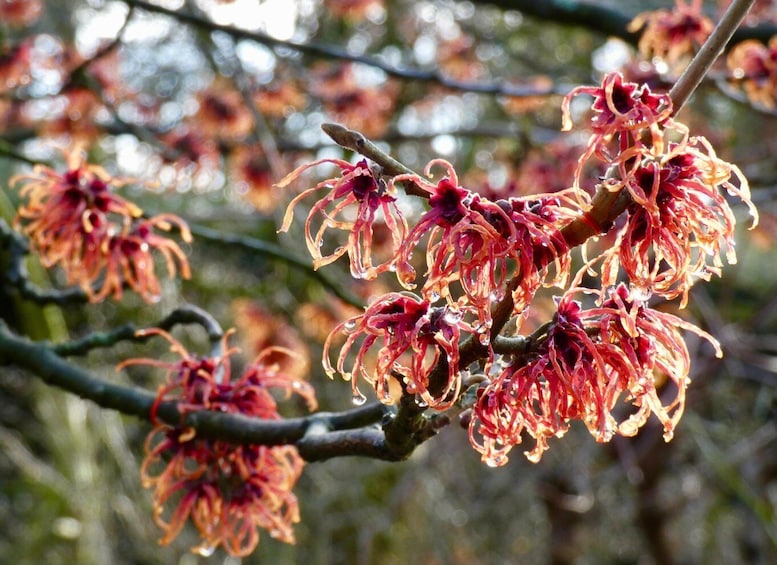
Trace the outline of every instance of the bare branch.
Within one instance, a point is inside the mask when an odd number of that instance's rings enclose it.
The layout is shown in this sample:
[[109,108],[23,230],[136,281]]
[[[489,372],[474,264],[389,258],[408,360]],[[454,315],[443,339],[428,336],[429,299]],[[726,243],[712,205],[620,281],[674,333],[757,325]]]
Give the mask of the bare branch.
[[[175,402],[164,402],[159,405],[155,414],[159,420],[173,426],[193,427],[201,436],[243,444],[281,445],[301,443],[301,453],[304,458],[308,454],[314,461],[339,456],[360,455],[392,460],[401,458],[377,437],[383,435],[379,428],[373,426],[385,418],[391,408],[376,402],[341,413],[320,412],[310,416],[271,421],[246,417],[241,415],[204,411],[180,412]],[[29,370],[47,383],[94,402],[102,407],[149,420],[156,396],[147,391],[106,381],[63,359],[48,344],[31,341],[12,332],[4,322],[0,321],[0,361]],[[318,432],[306,437],[308,431],[313,425]]]

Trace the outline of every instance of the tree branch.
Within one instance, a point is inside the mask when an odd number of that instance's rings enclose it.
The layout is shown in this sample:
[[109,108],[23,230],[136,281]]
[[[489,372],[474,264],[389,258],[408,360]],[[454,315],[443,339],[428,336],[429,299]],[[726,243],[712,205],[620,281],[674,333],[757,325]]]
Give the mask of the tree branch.
[[[111,347],[122,341],[129,341],[144,342],[154,336],[148,335],[137,335],[138,328],[133,324],[126,324],[107,332],[94,332],[76,340],[51,346],[52,351],[61,357],[78,356],[84,355],[93,349]],[[169,331],[176,325],[189,324],[199,324],[206,330],[208,338],[212,345],[217,344],[225,334],[220,325],[208,312],[194,305],[185,305],[175,310],[162,320],[150,326]]]
[[238,39],[247,39],[274,48],[283,48],[322,59],[334,59],[363,64],[381,70],[389,76],[405,80],[437,83],[449,89],[483,94],[500,95],[515,97],[539,96],[556,94],[563,95],[569,90],[564,87],[551,86],[546,88],[539,88],[535,86],[517,86],[506,84],[500,81],[492,82],[473,82],[459,81],[446,77],[438,71],[428,71],[406,67],[399,67],[388,64],[375,57],[363,55],[356,55],[338,47],[313,42],[305,43],[277,39],[261,32],[245,30],[216,23],[193,14],[166,8],[141,0],[122,0],[127,4],[151,12],[165,15],[207,31],[219,31]]
[[[187,412],[182,415],[175,402],[162,402],[155,413],[159,420],[173,426],[193,427],[200,436],[244,444],[281,445],[300,444],[300,455],[315,461],[339,456],[359,455],[391,460],[397,460],[396,454],[388,449],[378,436],[383,435],[379,428],[373,426],[384,419],[390,408],[376,402],[341,413],[320,412],[306,417],[284,419],[274,421],[251,418],[240,415],[206,411]],[[12,333],[5,323],[0,320],[0,361],[29,370],[49,385],[57,387],[94,402],[104,408],[148,420],[157,397],[148,391],[105,381],[63,359],[48,344],[32,341]],[[315,429],[314,433],[307,435],[309,429]]]

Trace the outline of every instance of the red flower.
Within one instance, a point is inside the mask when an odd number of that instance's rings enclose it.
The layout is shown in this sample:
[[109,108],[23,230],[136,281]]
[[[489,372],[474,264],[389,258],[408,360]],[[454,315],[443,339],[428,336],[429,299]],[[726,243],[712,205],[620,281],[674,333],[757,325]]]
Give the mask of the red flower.
[[175,224],[186,242],[191,240],[190,234],[183,221],[172,215],[164,215],[137,222],[142,213],[141,209],[114,193],[111,188],[125,183],[112,178],[100,167],[86,164],[78,151],[69,156],[69,170],[62,175],[47,167],[36,167],[32,174],[16,176],[11,183],[25,183],[20,192],[28,201],[18,209],[16,224],[30,239],[45,267],[61,266],[69,284],[79,285],[94,303],[112,294],[118,299],[125,283],[149,302],[159,297],[159,288],[154,269],[152,250],[157,250],[165,257],[169,276],[173,277],[178,269],[184,278],[189,278],[188,261],[176,243],[153,233],[154,227],[168,230]]
[[[689,355],[679,330],[690,330],[711,342],[720,356],[719,346],[711,336],[677,317],[649,309],[643,301],[630,294],[624,285],[611,292],[601,307],[584,310],[572,298],[576,291],[571,291],[559,301],[557,314],[538,348],[526,358],[516,358],[498,377],[479,393],[470,427],[470,441],[488,465],[504,465],[513,446],[522,442],[524,433],[536,440],[535,447],[525,455],[533,462],[539,461],[551,437],[565,435],[571,420],[581,420],[599,442],[608,442],[615,433],[633,436],[653,412],[664,426],[664,438],[669,441],[682,414],[689,369]],[[675,384],[675,398],[666,405],[659,397],[656,383],[666,376]],[[619,416],[615,409],[620,399],[632,404],[635,409],[631,415]]]
[[[374,224],[380,215],[391,233],[395,250],[406,236],[407,224],[396,202],[396,191],[392,184],[386,184],[364,159],[355,165],[338,159],[323,159],[300,167],[285,177],[277,186],[284,188],[309,168],[325,162],[333,163],[341,168],[342,177],[324,181],[304,191],[292,200],[286,212],[280,232],[288,231],[293,218],[293,209],[302,199],[323,188],[330,188],[329,192],[312,207],[305,223],[305,232],[307,247],[314,260],[313,265],[315,269],[333,262],[345,254],[349,254],[351,274],[356,278],[371,279],[391,268],[393,258],[373,267],[371,252]],[[329,227],[349,232],[347,244],[336,248],[331,254],[322,255],[323,237]],[[317,215],[321,215],[321,224],[313,234],[313,222]]]
[[111,294],[115,300],[121,299],[123,286],[127,286],[148,301],[155,301],[161,296],[161,290],[155,270],[153,251],[157,251],[164,256],[168,277],[173,278],[179,270],[183,279],[188,279],[191,275],[188,260],[178,245],[173,240],[154,234],[154,228],[169,231],[173,225],[177,227],[184,241],[191,241],[191,236],[187,226],[180,218],[170,214],[163,214],[138,222],[131,228],[125,226],[123,233],[112,236],[98,248],[90,247],[91,257],[85,255],[83,279],[87,281],[98,281],[99,290],[91,297],[92,301],[99,302]]
[[[594,97],[592,108],[594,115],[591,119],[592,134],[589,140],[586,152],[580,157],[575,175],[575,187],[579,186],[582,179],[583,166],[593,154],[605,161],[624,160],[628,158],[627,150],[642,137],[642,130],[649,129],[655,145],[659,146],[663,141],[658,127],[671,118],[672,102],[668,94],[653,94],[648,86],[624,81],[621,73],[609,73],[603,78],[601,87],[585,86],[575,87],[564,99],[562,105],[562,130],[566,131],[572,128],[570,106],[572,98],[580,94],[587,94]],[[612,140],[616,142],[614,147],[609,147]]]
[[[415,270],[411,264],[412,252],[424,236],[428,234],[426,261],[427,266],[426,279],[421,291],[424,297],[433,303],[443,297],[456,308],[474,310],[478,318],[478,329],[485,332],[491,327],[491,307],[505,296],[507,279],[519,277],[515,313],[520,314],[543,282],[550,263],[556,263],[556,276],[548,284],[563,284],[569,269],[566,245],[560,233],[561,222],[570,215],[561,211],[562,197],[545,197],[533,199],[513,198],[494,202],[459,186],[455,171],[448,162],[437,160],[431,162],[425,171],[438,162],[446,168],[447,175],[435,185],[417,175],[401,175],[393,179],[393,183],[408,180],[430,193],[428,209],[403,241],[397,252],[396,272],[401,283],[408,289],[415,288]],[[459,283],[462,292],[451,288],[455,283]]]
[[[396,272],[400,282],[405,288],[414,289],[416,273],[411,263],[412,254],[423,237],[429,233],[427,257],[428,270],[424,293],[433,302],[448,296],[447,285],[458,277],[457,272],[460,266],[473,265],[490,259],[492,268],[496,267],[495,261],[510,252],[511,242],[515,235],[515,229],[506,211],[501,207],[458,185],[458,178],[451,164],[441,159],[430,161],[425,170],[426,175],[434,165],[439,164],[446,169],[447,175],[435,184],[417,175],[401,175],[394,178],[392,184],[410,180],[420,188],[429,192],[429,209],[421,217],[397,250]],[[468,283],[473,282],[465,273],[461,284],[467,289],[473,290]],[[468,253],[473,253],[476,258],[468,258]]]
[[[195,430],[158,424],[146,440],[147,455],[140,471],[144,486],[154,489],[153,497],[156,522],[166,531],[160,543],[167,544],[177,536],[188,519],[198,528],[203,542],[193,550],[207,554],[220,544],[230,555],[243,556],[250,554],[259,542],[259,527],[268,530],[271,536],[287,543],[294,543],[292,524],[300,520],[297,499],[291,490],[299,477],[304,464],[293,446],[243,446],[197,437]],[[183,346],[163,330],[149,329],[143,335],[159,334],[171,342],[171,350],[182,358],[175,362],[164,362],[153,359],[133,359],[125,361],[119,367],[143,364],[167,368],[167,383],[159,389],[157,401],[177,401],[180,411],[210,410],[266,419],[279,419],[276,402],[270,391],[276,389],[301,394],[312,411],[317,405],[311,385],[281,372],[279,364],[269,361],[281,354],[294,355],[291,351],[270,348],[261,353],[237,381],[232,382],[229,358],[236,350],[227,348],[226,335],[218,357],[195,358]],[[178,503],[169,517],[165,516],[169,501],[174,500]]]
[[[516,263],[516,269],[512,277],[520,280],[513,291],[514,315],[522,315],[531,303],[536,292],[542,285],[563,287],[567,282],[570,270],[570,260],[569,249],[559,228],[576,213],[565,194],[558,193],[553,195],[538,196],[529,198],[509,198],[510,209],[510,219],[515,226],[516,234],[513,259]],[[553,276],[547,277],[552,268]]]
[[702,137],[694,137],[664,146],[665,153],[657,153],[654,148],[636,146],[631,153],[636,164],[619,167],[622,184],[629,191],[633,203],[628,208],[625,224],[619,230],[616,244],[604,252],[604,263],[602,269],[602,285],[606,287],[617,283],[618,267],[624,267],[631,284],[666,298],[682,297],[681,307],[686,304],[688,291],[697,278],[708,280],[712,273],[719,275],[724,253],[728,263],[735,263],[734,234],[735,218],[721,190],[737,196],[747,204],[756,225],[758,214],[751,201],[747,182],[737,167],[718,159],[709,143]]
[[[451,406],[458,396],[461,384],[458,346],[462,330],[471,331],[470,327],[462,321],[462,312],[448,306],[433,309],[428,301],[407,293],[389,293],[372,303],[363,314],[348,319],[334,328],[324,345],[323,362],[326,372],[332,377],[337,371],[347,380],[352,380],[354,402],[361,403],[366,399],[358,387],[358,377],[362,378],[374,386],[380,400],[386,403],[392,402],[389,392],[389,382],[392,377],[401,378],[407,393],[419,395],[420,399],[431,407],[442,410]],[[436,364],[444,360],[447,364],[447,381],[440,391],[430,391],[430,376]],[[341,333],[347,337],[338,357],[335,371],[330,360],[330,349],[335,336]],[[367,363],[366,354],[377,345],[378,349],[374,367]],[[361,343],[349,370],[346,365],[349,355],[360,339]]]

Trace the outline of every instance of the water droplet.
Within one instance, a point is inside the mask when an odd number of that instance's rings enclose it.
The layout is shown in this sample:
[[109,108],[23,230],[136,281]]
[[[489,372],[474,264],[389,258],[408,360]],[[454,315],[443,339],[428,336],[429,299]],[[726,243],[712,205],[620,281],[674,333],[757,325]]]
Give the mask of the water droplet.
[[494,455],[485,459],[486,465],[493,468],[502,466],[507,463],[507,456],[501,455]]
[[504,291],[502,290],[494,290],[489,294],[490,301],[494,302],[498,302],[504,299],[505,295]]
[[415,398],[415,402],[417,406],[421,408],[425,408],[428,407],[428,403],[419,395],[418,394]]
[[644,302],[648,300],[651,297],[652,293],[650,289],[642,287],[634,287],[631,293],[633,300]]
[[200,546],[195,549],[195,550],[197,554],[204,557],[208,557],[212,556],[215,550],[215,546]]
[[444,322],[448,324],[452,325],[456,324],[462,320],[463,314],[461,311],[452,308],[448,308],[443,317]]
[[391,263],[388,268],[389,271],[392,272],[396,272],[396,270],[397,268],[395,263]]
[[352,403],[357,406],[359,406],[364,405],[366,401],[366,397],[358,391],[352,395]]
[[357,323],[354,319],[349,319],[351,320],[346,321],[343,326],[344,331],[348,332],[352,332],[356,327]]

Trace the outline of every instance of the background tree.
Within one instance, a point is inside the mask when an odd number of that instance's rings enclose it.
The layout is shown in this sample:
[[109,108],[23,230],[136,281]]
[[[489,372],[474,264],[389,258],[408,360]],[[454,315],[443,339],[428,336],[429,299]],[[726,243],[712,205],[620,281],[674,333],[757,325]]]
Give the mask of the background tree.
[[[736,30],[750,2],[721,3],[445,2],[68,1],[12,0],[0,3],[0,162],[4,286],[0,344],[2,515],[0,556],[16,562],[119,562],[222,561],[225,554],[251,553],[245,561],[364,562],[770,562],[777,551],[774,509],[774,411],[773,198],[774,7],[758,1]],[[560,389],[551,413],[528,401],[519,422],[556,414],[559,428],[533,427],[508,462],[502,449],[519,438],[482,399],[511,397],[512,387],[530,369],[538,390],[581,368],[622,376],[648,362],[653,390],[623,387],[655,413],[635,438],[614,437],[596,400]],[[598,300],[541,286],[568,272],[587,288],[599,284],[573,248],[583,244],[610,293]],[[483,466],[459,423],[487,433],[478,450],[498,470]],[[737,217],[737,263],[720,269],[720,255],[733,263],[731,203]],[[712,33],[712,55],[726,44],[726,53],[709,69],[702,46]],[[761,221],[752,232],[746,205],[757,203]],[[361,373],[349,353],[363,352],[370,370]],[[681,192],[680,211],[656,195]],[[326,370],[351,374],[352,384],[326,378]],[[688,286],[690,266],[710,281]],[[690,376],[687,405],[678,424],[685,379]],[[629,294],[623,277],[652,293]],[[447,246],[464,241],[469,252],[457,255]],[[424,176],[426,163],[441,157],[445,162]],[[629,414],[615,410],[614,421],[626,426]],[[434,251],[425,279],[425,245]],[[675,212],[680,219],[672,230],[664,219]],[[667,327],[648,344],[637,339]],[[676,328],[700,327],[680,338]]]

